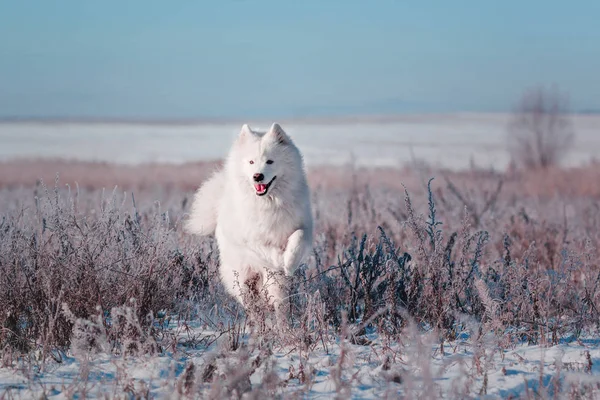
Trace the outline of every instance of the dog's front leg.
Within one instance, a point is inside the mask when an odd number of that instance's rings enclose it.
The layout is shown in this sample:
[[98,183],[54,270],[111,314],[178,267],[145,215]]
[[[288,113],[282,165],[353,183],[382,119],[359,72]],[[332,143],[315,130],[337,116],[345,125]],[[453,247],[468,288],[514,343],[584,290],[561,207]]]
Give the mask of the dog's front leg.
[[302,260],[310,250],[312,239],[310,232],[303,229],[297,229],[288,239],[283,258],[286,275],[291,276],[298,267]]

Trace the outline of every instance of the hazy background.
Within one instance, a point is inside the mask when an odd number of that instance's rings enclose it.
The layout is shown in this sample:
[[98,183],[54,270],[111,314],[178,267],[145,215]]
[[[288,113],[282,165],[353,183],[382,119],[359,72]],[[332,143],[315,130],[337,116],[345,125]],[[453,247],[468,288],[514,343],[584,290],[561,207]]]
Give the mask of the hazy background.
[[600,67],[600,1],[433,2],[414,4],[397,1],[290,1],[244,0],[163,2],[134,0],[123,2],[110,1],[0,2],[0,160],[54,158],[121,163],[178,163],[219,159],[225,154],[243,121],[265,130],[274,120],[281,122],[303,150],[308,165],[345,163],[351,159],[362,165],[397,166],[418,161],[451,168],[484,167],[504,168],[510,163],[506,135],[511,116],[523,93],[531,87],[558,87],[573,117],[575,144],[560,160],[569,165],[583,164],[599,153],[600,105],[597,78]]

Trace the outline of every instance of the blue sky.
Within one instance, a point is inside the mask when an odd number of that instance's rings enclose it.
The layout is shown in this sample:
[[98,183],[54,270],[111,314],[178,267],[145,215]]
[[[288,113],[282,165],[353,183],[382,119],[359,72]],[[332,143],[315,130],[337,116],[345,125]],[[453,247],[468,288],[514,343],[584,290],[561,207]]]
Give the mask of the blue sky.
[[310,0],[261,0],[163,1],[142,0],[112,1],[61,0],[54,1],[0,0],[0,116],[48,116],[141,118],[270,117],[353,114],[381,114],[415,112],[500,111],[510,109],[524,88],[539,84],[556,84],[570,95],[571,107],[577,110],[600,110],[600,1],[490,1]]

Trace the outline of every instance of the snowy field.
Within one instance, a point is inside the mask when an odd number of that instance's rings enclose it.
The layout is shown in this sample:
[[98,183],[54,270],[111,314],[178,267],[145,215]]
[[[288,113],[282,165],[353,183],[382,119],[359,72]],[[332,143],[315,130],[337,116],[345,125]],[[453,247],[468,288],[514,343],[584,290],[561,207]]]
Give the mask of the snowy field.
[[[218,256],[213,239],[191,237],[180,228],[189,210],[192,189],[211,171],[212,164],[164,165],[222,158],[241,123],[187,125],[75,123],[0,123],[0,214],[0,400],[39,398],[232,398],[481,399],[516,398],[600,399],[600,173],[597,162],[578,168],[525,173],[504,171],[507,115],[464,114],[450,116],[407,116],[390,121],[326,122],[281,121],[304,152],[310,172],[315,229],[314,254],[289,282],[289,325],[265,326],[264,307],[245,312],[224,290],[218,278]],[[577,140],[568,164],[585,164],[600,153],[600,116],[579,116],[574,118]],[[331,168],[318,165],[346,163],[352,155],[359,165],[400,166],[419,160],[453,170]],[[53,158],[84,161],[30,162],[10,159]],[[35,181],[43,173],[47,188]],[[56,188],[50,178],[61,172]],[[268,128],[268,122],[257,122],[253,127]],[[15,181],[6,178],[29,170]],[[427,179],[436,176],[428,192]]]
[[[308,166],[323,164],[341,164],[347,162],[352,154],[359,165],[397,166],[409,163],[414,159],[424,159],[439,166],[457,169],[468,167],[473,161],[478,167],[503,169],[509,161],[506,149],[506,131],[509,114],[452,114],[448,115],[418,115],[398,117],[386,120],[323,121],[319,122],[280,121],[302,150]],[[191,161],[219,159],[225,154],[242,123],[204,124],[170,124],[68,123],[6,123],[0,123],[0,161],[15,158],[60,158],[132,164],[150,162],[182,163]],[[583,164],[600,153],[600,116],[583,115],[572,118],[576,134],[576,146],[565,161],[567,165]],[[267,129],[271,121],[249,121],[252,127]]]
[[[405,336],[406,343],[386,343],[374,336],[369,345],[331,344],[329,348],[311,352],[303,352],[291,346],[266,350],[244,349],[233,352],[223,352],[218,345],[199,349],[181,347],[178,351],[170,351],[161,356],[122,357],[99,354],[73,356],[64,354],[60,366],[52,362],[43,372],[32,368],[15,372],[8,369],[0,369],[0,393],[5,390],[9,398],[68,398],[72,397],[109,398],[238,398],[242,398],[387,399],[502,399],[535,398],[597,399],[599,390],[568,390],[571,384],[575,389],[582,383],[597,388],[600,383],[600,357],[599,340],[584,340],[556,346],[520,345],[510,349],[501,349],[495,346],[475,348],[466,340],[447,344],[447,351],[441,352],[433,337],[422,334],[413,337]],[[174,326],[185,343],[192,336],[199,341],[208,334],[206,330],[190,328],[186,332]],[[223,376],[211,385],[213,367]]]

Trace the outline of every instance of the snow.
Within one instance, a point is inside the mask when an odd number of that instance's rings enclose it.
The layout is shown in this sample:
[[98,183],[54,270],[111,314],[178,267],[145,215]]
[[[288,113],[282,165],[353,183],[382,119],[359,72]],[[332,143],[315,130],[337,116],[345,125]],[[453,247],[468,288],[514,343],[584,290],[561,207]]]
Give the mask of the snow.
[[[342,381],[351,384],[351,398],[379,398],[387,394],[393,398],[401,395],[410,398],[419,394],[442,398],[475,397],[486,394],[489,399],[523,396],[527,388],[540,395],[553,395],[556,379],[564,387],[574,383],[600,384],[600,340],[591,338],[549,346],[519,344],[505,349],[493,345],[491,335],[486,346],[473,348],[469,339],[445,344],[443,355],[438,344],[434,344],[433,335],[422,333],[401,343],[390,343],[373,335],[369,345],[355,345],[338,341],[327,348],[318,347],[308,352],[289,347],[273,348],[272,365],[265,361],[249,375],[249,382],[255,388],[262,384],[270,366],[279,379],[278,394],[288,395],[300,393],[309,398],[331,398],[339,392],[333,374],[338,367],[342,347],[346,348],[345,361],[342,365]],[[247,334],[244,341],[249,349],[232,352],[218,352],[224,346],[218,342],[208,347],[191,348],[180,345],[176,351],[157,356],[128,357],[91,354],[77,358],[66,356],[61,364],[51,364],[42,371],[34,368],[12,369],[0,369],[0,393],[9,393],[18,398],[38,397],[44,392],[49,398],[62,399],[77,390],[80,394],[85,387],[91,397],[120,394],[124,387],[138,393],[147,388],[152,398],[173,398],[189,364],[194,363],[196,381],[210,362],[216,358],[217,373],[224,386],[229,383],[260,355],[264,358],[265,350],[252,349],[252,341]],[[397,358],[389,371],[383,367],[385,357],[391,354]],[[197,383],[200,393],[206,395],[212,388],[210,383]],[[308,383],[301,382],[297,376],[302,363]],[[210,335],[214,332],[195,328],[194,334]],[[401,377],[402,383],[395,382],[393,377]],[[589,371],[588,353],[593,366]],[[251,360],[245,364],[239,360]]]
[[[506,149],[506,129],[510,114],[466,114],[412,115],[385,120],[369,119],[327,121],[280,121],[302,150],[308,165],[346,163],[352,156],[359,165],[397,166],[411,162],[413,158],[450,168],[466,168],[472,162],[482,167],[504,168],[509,161]],[[0,122],[0,161],[15,158],[61,158],[134,164],[150,162],[178,163],[219,159],[226,153],[232,140],[239,131],[242,122],[179,124],[108,123],[55,122],[49,123],[20,122]],[[585,163],[600,152],[600,115],[578,115],[573,117],[577,144],[566,161],[570,165]],[[253,128],[266,129],[271,123],[267,121],[249,122]]]

